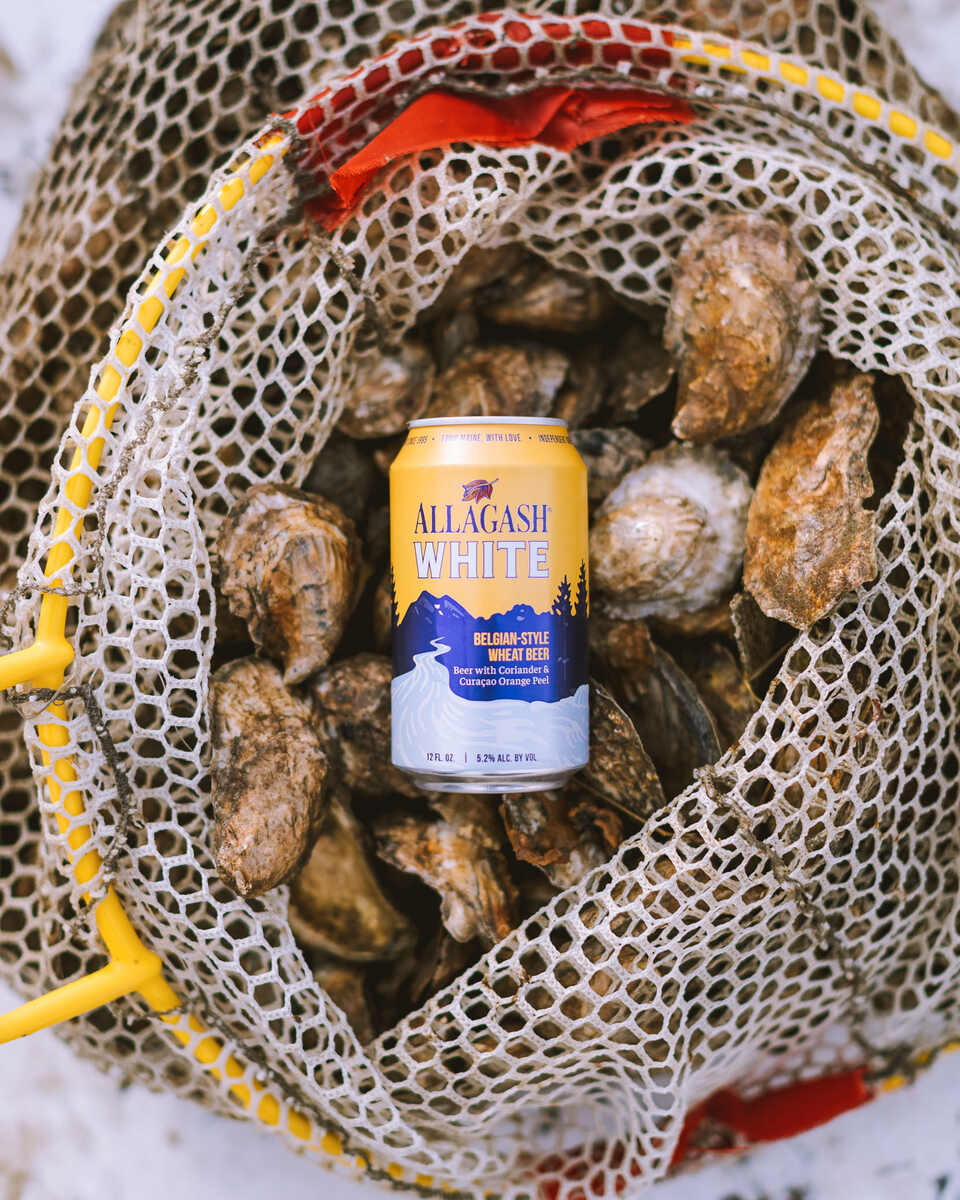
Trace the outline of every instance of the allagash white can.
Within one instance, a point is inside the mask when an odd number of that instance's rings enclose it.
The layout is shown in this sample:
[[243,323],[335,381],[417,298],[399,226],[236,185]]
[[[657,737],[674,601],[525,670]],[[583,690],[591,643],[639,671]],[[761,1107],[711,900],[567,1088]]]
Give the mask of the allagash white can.
[[391,547],[393,607],[392,761],[430,791],[506,792],[556,788],[588,761],[589,703],[587,676],[588,534],[586,470],[562,420],[505,417],[415,420],[390,472]]

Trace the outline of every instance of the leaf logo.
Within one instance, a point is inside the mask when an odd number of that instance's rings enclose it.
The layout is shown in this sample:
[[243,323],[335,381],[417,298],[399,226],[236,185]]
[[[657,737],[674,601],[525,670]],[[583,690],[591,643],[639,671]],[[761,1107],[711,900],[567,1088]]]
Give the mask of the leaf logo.
[[463,489],[462,501],[467,502],[478,502],[492,499],[493,487],[498,481],[498,477],[493,480],[476,479],[461,485]]

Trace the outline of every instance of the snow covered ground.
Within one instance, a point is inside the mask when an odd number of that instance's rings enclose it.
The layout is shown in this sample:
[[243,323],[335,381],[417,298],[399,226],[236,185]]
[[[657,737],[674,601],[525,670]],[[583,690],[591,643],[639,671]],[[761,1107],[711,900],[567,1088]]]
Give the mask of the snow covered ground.
[[[266,1131],[210,1115],[169,1096],[155,1096],[136,1086],[123,1091],[48,1033],[0,1049],[0,1200],[196,1200],[308,1200],[372,1200],[380,1189],[346,1183],[295,1157]],[[797,1139],[662,1185],[654,1195],[664,1200],[960,1200],[960,1053],[942,1058],[918,1083]],[[0,0],[0,247],[6,241],[16,221],[20,200],[63,108],[69,83],[83,64],[98,25],[112,5],[110,0]],[[960,108],[960,4],[955,0],[880,0],[875,6],[929,80]],[[0,985],[0,1011],[14,1005],[17,997]]]

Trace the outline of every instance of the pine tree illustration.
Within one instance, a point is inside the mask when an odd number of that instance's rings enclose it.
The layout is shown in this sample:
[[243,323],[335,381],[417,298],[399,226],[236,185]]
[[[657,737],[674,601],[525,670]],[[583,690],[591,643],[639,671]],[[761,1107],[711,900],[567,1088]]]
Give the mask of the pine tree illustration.
[[571,602],[571,586],[565,574],[559,586],[557,596],[552,606],[552,612],[559,617],[569,617],[572,615]]
[[391,604],[391,619],[392,627],[395,628],[399,625],[399,613],[397,601],[395,579],[394,570],[391,565],[390,572]]
[[574,615],[579,618],[586,618],[588,613],[588,591],[586,577],[585,563],[581,560],[578,579]]

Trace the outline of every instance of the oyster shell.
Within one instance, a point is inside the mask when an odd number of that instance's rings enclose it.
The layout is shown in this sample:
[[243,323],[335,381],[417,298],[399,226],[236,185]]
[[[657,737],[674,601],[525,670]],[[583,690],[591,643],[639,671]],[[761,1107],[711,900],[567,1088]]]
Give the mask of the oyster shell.
[[703,702],[713,716],[722,750],[739,741],[750,719],[759,707],[760,701],[751,688],[734,655],[722,642],[715,640],[689,647],[679,660]]
[[322,960],[314,965],[313,972],[315,981],[343,1013],[359,1042],[364,1045],[373,1040],[376,1034],[366,994],[366,974],[363,968],[356,965],[328,960]]
[[245,897],[263,893],[288,879],[302,864],[328,805],[326,785],[329,764],[322,744],[313,727],[309,707],[285,688],[279,670],[271,663],[254,657],[227,664],[210,677],[210,698],[212,799],[214,815],[212,850],[220,877],[238,894]]
[[482,956],[483,948],[479,941],[462,943],[452,938],[442,926],[417,955],[417,968],[410,983],[410,1002],[413,1007],[417,1007],[444,988],[465,971]]
[[667,638],[696,638],[714,635],[733,636],[734,630],[729,601],[724,600],[689,613],[680,613],[673,616],[651,616],[650,623],[656,633]]
[[652,454],[645,465],[629,473],[605,499],[595,518],[590,535],[590,573],[599,608],[608,615],[627,619],[650,615],[673,617],[713,605],[730,594],[740,572],[747,515],[752,492],[747,478],[725,453],[714,448],[674,445]]
[[664,791],[656,768],[631,718],[616,702],[608,691],[595,681],[591,681],[590,706],[590,761],[578,774],[577,781],[593,794],[624,812],[635,821],[642,821],[665,803]]
[[380,796],[392,791],[412,797],[421,794],[408,777],[390,763],[391,697],[392,668],[388,658],[370,653],[362,653],[332,665],[311,680],[310,687],[318,727],[329,748],[329,757],[339,765],[343,781],[350,791],[361,795]]
[[420,878],[440,895],[442,923],[455,940],[465,943],[478,937],[488,946],[505,937],[515,925],[516,890],[509,876],[503,853],[487,844],[486,834],[481,841],[472,840],[459,829],[442,820],[431,820],[410,814],[380,818],[373,825],[378,855],[385,861]]
[[877,576],[876,517],[863,507],[863,500],[874,492],[866,457],[878,427],[878,412],[873,395],[872,376],[859,374],[835,386],[828,399],[809,404],[793,418],[770,453],[762,469],[747,522],[744,584],[765,614],[804,630],[834,607],[843,595]]
[[450,274],[439,298],[425,314],[428,319],[473,302],[478,291],[519,267],[528,257],[528,253],[520,244],[511,243],[494,247],[475,246],[469,249]]
[[590,656],[595,656],[607,671],[617,672],[623,670],[630,672],[650,670],[655,652],[646,623],[640,619],[632,620],[619,620],[591,614],[589,625]]
[[430,332],[432,352],[437,368],[441,371],[446,370],[456,359],[459,355],[478,341],[479,329],[477,318],[472,308],[464,306],[440,317],[433,326]]
[[645,463],[653,447],[653,443],[639,436],[628,428],[604,428],[573,429],[570,438],[587,466],[588,496],[591,512],[600,504],[626,475]]
[[792,639],[793,634],[788,627],[767,616],[748,592],[738,592],[730,602],[730,612],[734,633],[734,638],[745,678],[750,681],[757,679],[776,659],[786,647],[785,633]]
[[501,805],[501,816],[516,857],[540,868],[555,888],[562,889],[573,886],[592,870],[608,861],[622,840],[623,830],[620,820],[609,808],[598,806],[586,795],[567,789],[559,792],[543,791],[505,796]]
[[302,486],[304,492],[321,496],[335,504],[359,527],[379,479],[379,473],[371,457],[351,439],[333,433],[315,459]]
[[375,590],[372,603],[371,621],[374,646],[379,653],[389,655],[391,649],[393,624],[395,615],[393,609],[394,601],[390,573],[388,572],[382,576]]
[[643,407],[666,390],[673,378],[675,371],[673,360],[661,342],[640,325],[634,325],[618,340],[606,362],[606,372],[609,382],[606,402],[609,419],[616,423],[633,421]]
[[546,347],[503,345],[490,345],[466,350],[436,380],[425,417],[430,418],[457,416],[549,416],[557,402],[569,371],[569,359],[561,351]]
[[414,338],[407,338],[397,346],[385,351],[371,351],[362,357],[357,367],[353,383],[336,427],[348,436],[359,439],[383,437],[405,431],[408,422],[422,416],[428,403],[436,369],[428,349]]
[[550,413],[551,417],[566,421],[568,428],[575,429],[585,424],[602,405],[604,394],[604,371],[602,353],[598,348],[593,347],[572,356],[566,381]]
[[618,695],[656,769],[668,799],[678,794],[690,783],[697,768],[714,763],[720,758],[721,750],[714,720],[691,681],[663,648],[654,647],[653,660],[648,669],[622,673],[617,679]]
[[220,528],[217,541],[221,589],[232,612],[246,621],[253,641],[268,656],[283,663],[285,683],[298,683],[327,663],[341,636],[355,600],[359,563],[359,544],[352,522],[334,503],[280,484],[259,484],[249,489],[231,509]]
[[291,885],[288,915],[292,930],[301,945],[351,962],[364,962],[395,958],[407,952],[416,940],[413,928],[386,897],[374,873],[364,845],[364,831],[350,809],[349,798],[342,790],[331,797],[328,816],[304,866]]
[[556,270],[538,258],[530,259],[478,293],[475,301],[476,309],[481,316],[499,325],[535,331],[576,334],[598,328],[616,312],[616,303],[604,283],[592,277]]
[[742,213],[708,217],[687,241],[677,261],[674,286],[664,328],[664,343],[678,362],[678,403],[673,424],[674,435],[685,440],[705,442],[740,434],[771,421],[778,414],[806,371],[815,351],[820,329],[816,289],[807,275],[804,258],[783,226],[759,215]]

